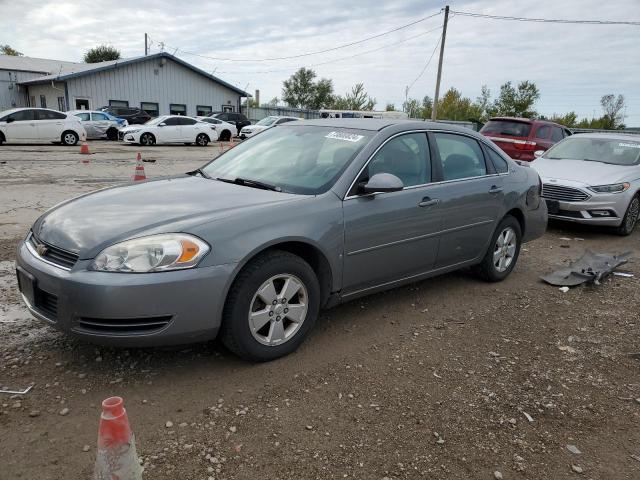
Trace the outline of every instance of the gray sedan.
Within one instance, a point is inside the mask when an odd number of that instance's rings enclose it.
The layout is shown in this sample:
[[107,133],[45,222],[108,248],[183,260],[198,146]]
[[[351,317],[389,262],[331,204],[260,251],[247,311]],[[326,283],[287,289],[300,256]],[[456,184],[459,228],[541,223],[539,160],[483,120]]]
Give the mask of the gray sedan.
[[544,234],[548,214],[541,196],[541,182],[535,170],[516,164],[480,135],[469,130],[425,122],[364,119],[329,119],[290,123],[274,127],[224,153],[209,164],[189,174],[103,190],[57,205],[37,220],[19,250],[17,265],[20,292],[33,315],[62,330],[97,343],[136,346],[202,341],[220,335],[228,348],[242,357],[257,361],[269,360],[294,352],[311,330],[321,308],[461,268],[474,267],[488,282],[506,279],[516,264],[522,243]]
[[543,179],[543,196],[546,200],[550,217],[572,222],[615,227],[617,232],[622,235],[628,235],[633,232],[640,214],[640,135],[634,135],[610,133],[594,133],[592,134],[579,134],[566,138],[538,157],[532,164]]

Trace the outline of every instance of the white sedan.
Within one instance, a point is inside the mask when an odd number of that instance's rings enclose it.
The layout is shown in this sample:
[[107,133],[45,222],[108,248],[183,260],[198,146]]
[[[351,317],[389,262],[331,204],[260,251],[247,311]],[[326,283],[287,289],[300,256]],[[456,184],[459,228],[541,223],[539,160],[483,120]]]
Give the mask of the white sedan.
[[53,110],[37,108],[17,108],[0,112],[0,145],[4,142],[13,143],[58,142],[68,146],[74,146],[80,141],[86,141],[86,132],[77,117]]
[[216,140],[223,141],[230,141],[232,137],[237,130],[235,125],[224,121],[214,117],[195,117],[199,120],[206,123],[211,124],[213,129],[217,132],[217,136]]
[[127,120],[114,117],[104,112],[99,111],[79,110],[68,111],[67,114],[76,116],[80,121],[84,127],[87,133],[87,138],[92,139],[108,138],[108,140],[117,140],[118,136],[118,131],[122,128],[128,126]]
[[148,146],[159,144],[181,143],[188,144],[195,143],[200,146],[206,146],[213,139],[217,138],[216,132],[212,125],[207,123],[201,122],[194,118],[183,116],[160,116],[141,125],[135,125],[123,128],[119,133],[119,138],[123,140],[127,143],[133,143]]
[[300,119],[295,117],[281,116],[269,116],[264,118],[255,124],[243,127],[240,132],[240,138],[244,139],[249,138],[267,129],[280,124],[298,120]]

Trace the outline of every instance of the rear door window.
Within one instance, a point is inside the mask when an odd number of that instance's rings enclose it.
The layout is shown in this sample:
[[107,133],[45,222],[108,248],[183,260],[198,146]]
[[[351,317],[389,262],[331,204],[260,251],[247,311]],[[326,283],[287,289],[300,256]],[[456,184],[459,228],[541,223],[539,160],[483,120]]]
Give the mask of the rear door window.
[[508,166],[508,162],[500,155],[492,149],[486,146],[486,151],[488,154],[488,156],[498,174],[507,173],[509,169]]
[[78,113],[74,115],[78,118],[80,119],[78,120],[85,121],[89,121],[90,119],[90,114],[85,112],[81,113]]
[[541,125],[537,127],[535,134],[535,138],[540,139],[548,139],[550,133],[551,127],[546,125]]
[[57,120],[66,119],[66,114],[59,112],[47,110],[36,110],[36,120]]
[[493,134],[520,137],[528,137],[531,131],[531,125],[530,123],[511,120],[489,120],[480,131],[482,134]]
[[97,121],[105,121],[110,119],[104,114],[102,113],[91,113],[92,120]]
[[178,120],[178,124],[181,125],[193,125],[197,123],[197,121],[193,119],[189,118],[179,118]]
[[563,131],[560,127],[552,127],[552,130],[551,139],[553,142],[557,142],[563,139],[564,138]]
[[462,135],[446,133],[435,133],[434,136],[439,153],[442,165],[443,177],[444,181],[477,177],[487,175],[487,169],[481,147],[475,139]]

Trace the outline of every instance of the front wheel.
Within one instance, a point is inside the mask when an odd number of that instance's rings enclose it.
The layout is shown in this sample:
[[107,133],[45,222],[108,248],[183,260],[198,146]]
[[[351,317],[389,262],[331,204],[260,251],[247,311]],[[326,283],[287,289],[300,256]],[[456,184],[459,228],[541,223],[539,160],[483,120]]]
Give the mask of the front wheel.
[[61,139],[61,141],[63,145],[68,146],[74,146],[78,143],[79,139],[78,135],[75,132],[71,131],[66,131],[62,134]]
[[145,133],[141,135],[140,140],[140,144],[146,146],[151,146],[155,145],[156,141],[154,136],[150,133]]
[[107,140],[114,141],[118,139],[118,130],[114,128],[111,128],[107,130],[106,135]]
[[482,278],[491,282],[498,282],[504,280],[511,272],[515,266],[520,253],[522,233],[518,220],[509,215],[501,221],[493,235],[489,248],[484,258],[478,267],[478,271]]
[[627,236],[632,233],[637,223],[640,216],[640,195],[634,196],[629,205],[626,212],[621,225],[616,229],[616,233],[623,236]]
[[320,302],[320,289],[318,280],[312,268],[301,258],[288,252],[274,251],[262,255],[251,261],[238,276],[231,288],[225,306],[221,331],[221,338],[227,348],[241,357],[251,361],[269,361],[286,355],[295,351],[304,340],[316,321],[318,315]]
[[209,142],[209,138],[206,134],[202,133],[200,133],[196,138],[196,143],[198,146],[205,147],[207,146]]

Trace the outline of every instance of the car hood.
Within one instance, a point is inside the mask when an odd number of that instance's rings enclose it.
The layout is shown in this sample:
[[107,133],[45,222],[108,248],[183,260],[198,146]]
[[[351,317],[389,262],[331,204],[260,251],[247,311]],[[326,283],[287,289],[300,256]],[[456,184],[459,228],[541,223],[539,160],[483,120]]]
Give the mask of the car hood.
[[34,234],[42,241],[66,250],[78,253],[81,259],[93,258],[104,248],[125,239],[158,233],[183,232],[194,226],[237,214],[244,209],[261,208],[301,200],[304,196],[258,189],[211,180],[198,176],[180,176],[101,190],[63,203],[50,210],[37,220],[33,227]]
[[265,130],[266,129],[270,127],[271,126],[255,125],[249,125],[244,127],[243,126],[242,130],[259,131]]
[[613,165],[600,162],[564,159],[560,160],[554,160],[541,157],[537,159],[530,164],[539,174],[544,179],[568,180],[582,183],[586,185],[601,185],[623,181],[630,173],[630,167],[626,166]]

